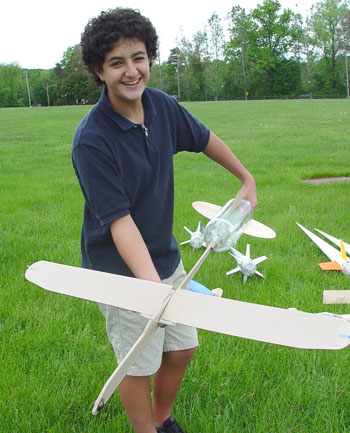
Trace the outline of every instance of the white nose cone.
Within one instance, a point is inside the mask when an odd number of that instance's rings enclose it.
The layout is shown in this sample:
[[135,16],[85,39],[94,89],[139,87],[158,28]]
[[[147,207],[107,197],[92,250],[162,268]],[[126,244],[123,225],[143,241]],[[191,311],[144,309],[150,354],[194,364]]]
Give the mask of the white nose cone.
[[253,276],[256,272],[257,271],[257,267],[253,260],[245,259],[240,263],[239,262],[239,266],[243,274],[249,277]]

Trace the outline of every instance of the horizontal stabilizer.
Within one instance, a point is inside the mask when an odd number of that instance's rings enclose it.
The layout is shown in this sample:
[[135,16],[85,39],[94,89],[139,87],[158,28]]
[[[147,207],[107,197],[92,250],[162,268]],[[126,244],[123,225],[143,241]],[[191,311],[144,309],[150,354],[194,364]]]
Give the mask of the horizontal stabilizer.
[[336,261],[333,261],[329,262],[319,263],[320,268],[325,271],[342,271],[343,269]]

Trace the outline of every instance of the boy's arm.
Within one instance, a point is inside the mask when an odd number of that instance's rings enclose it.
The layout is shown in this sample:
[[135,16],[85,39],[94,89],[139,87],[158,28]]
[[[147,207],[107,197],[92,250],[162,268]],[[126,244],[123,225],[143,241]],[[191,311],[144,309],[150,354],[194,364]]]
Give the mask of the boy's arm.
[[242,194],[242,198],[249,200],[254,209],[258,204],[255,180],[248,170],[243,165],[224,142],[214,134],[211,132],[207,146],[204,148],[203,152],[205,155],[221,165],[238,178],[243,183]]
[[114,243],[120,255],[133,274],[137,278],[158,282],[162,282],[161,281],[152,261],[151,257],[144,241],[135,223],[129,214],[114,221],[109,225]]

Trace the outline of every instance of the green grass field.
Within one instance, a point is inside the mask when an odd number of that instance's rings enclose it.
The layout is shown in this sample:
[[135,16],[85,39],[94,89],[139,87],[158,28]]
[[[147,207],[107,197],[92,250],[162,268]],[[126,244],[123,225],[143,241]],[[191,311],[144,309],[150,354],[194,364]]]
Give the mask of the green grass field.
[[[65,433],[132,432],[116,392],[98,417],[91,416],[91,405],[117,364],[105,333],[103,318],[95,304],[46,292],[24,280],[26,266],[41,259],[80,266],[80,236],[83,202],[70,160],[71,141],[76,125],[89,108],[80,106],[22,109],[0,109],[1,212],[0,219],[0,433]],[[349,201],[350,183],[333,183],[316,186],[302,183],[303,179],[321,176],[350,176],[350,149],[349,134],[350,100],[285,100],[277,101],[190,103],[185,106],[226,142],[256,178],[260,204],[253,217],[275,229],[278,237],[271,241],[242,236],[237,246],[242,252],[249,241],[253,258],[266,254],[269,259],[258,266],[266,278],[253,277],[243,286],[241,274],[224,275],[236,265],[228,254],[212,253],[195,278],[210,288],[222,287],[225,297],[286,308],[295,307],[304,311],[349,313],[349,305],[327,306],[322,304],[323,289],[350,289],[350,280],[339,273],[323,273],[316,264],[327,259],[296,226],[296,220],[310,229],[316,227],[350,243],[349,220]],[[199,331],[200,346],[189,368],[173,412],[187,433],[254,433],[334,433],[350,431],[350,351],[330,352],[302,351]],[[184,224],[194,230],[200,218],[190,206],[193,201],[200,200],[223,204],[237,193],[240,187],[237,180],[203,156],[184,153],[175,157],[176,194],[174,232],[179,242],[188,239]],[[181,249],[185,267],[189,270],[202,253],[184,245]]]

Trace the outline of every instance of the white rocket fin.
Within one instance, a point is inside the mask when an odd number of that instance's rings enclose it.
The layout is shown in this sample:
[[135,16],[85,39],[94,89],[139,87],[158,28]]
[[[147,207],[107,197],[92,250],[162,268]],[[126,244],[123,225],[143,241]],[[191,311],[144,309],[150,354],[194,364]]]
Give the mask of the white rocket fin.
[[340,267],[342,261],[340,252],[335,248],[330,245],[322,239],[307,229],[297,222],[296,224],[301,228],[304,232],[321,250],[330,260],[339,263]]
[[[316,228],[314,229],[321,234],[330,241],[334,244],[340,248],[340,239],[339,239],[324,232]],[[349,255],[350,253],[350,244],[344,242],[344,246],[345,250]]]
[[253,260],[253,261],[256,265],[268,259],[267,258],[266,256],[262,256],[254,259]]
[[235,268],[227,272],[226,271],[226,275],[230,275],[236,273],[240,271],[240,268],[238,267]]

